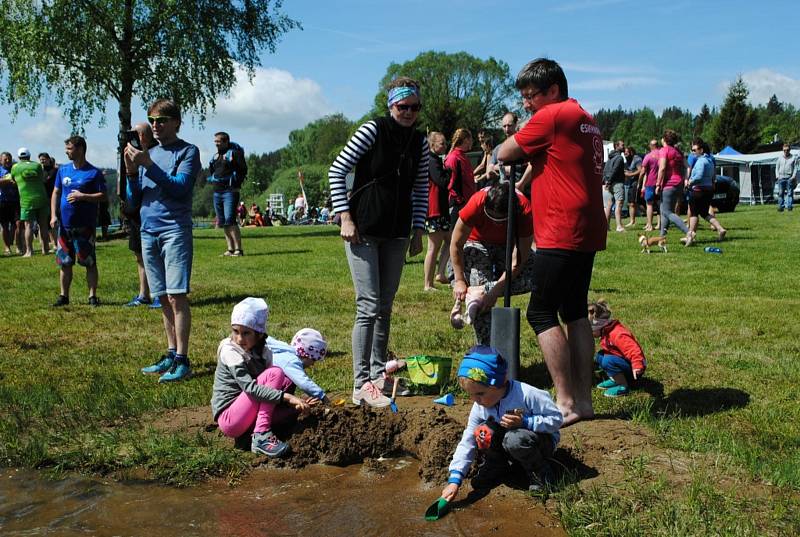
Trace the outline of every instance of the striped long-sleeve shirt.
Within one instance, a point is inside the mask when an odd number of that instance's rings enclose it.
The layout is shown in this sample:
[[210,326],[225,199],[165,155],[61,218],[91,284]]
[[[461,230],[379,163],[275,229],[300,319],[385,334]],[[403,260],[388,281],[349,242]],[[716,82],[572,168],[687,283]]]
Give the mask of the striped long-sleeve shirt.
[[[347,192],[346,179],[347,174],[354,169],[359,160],[374,145],[377,135],[377,126],[375,121],[369,121],[361,126],[351,138],[332,164],[329,170],[329,182],[333,209],[336,214],[350,210]],[[424,229],[425,221],[427,215],[428,193],[428,170],[429,148],[426,138],[422,136],[422,151],[412,190],[412,227]]]

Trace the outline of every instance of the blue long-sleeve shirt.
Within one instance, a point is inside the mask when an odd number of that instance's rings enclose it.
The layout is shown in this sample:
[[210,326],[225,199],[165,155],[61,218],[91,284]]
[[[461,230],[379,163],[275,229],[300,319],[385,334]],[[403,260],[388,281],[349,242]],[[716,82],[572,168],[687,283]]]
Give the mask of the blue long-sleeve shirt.
[[296,354],[294,347],[282,341],[276,339],[272,337],[268,337],[266,343],[272,354],[272,364],[281,368],[286,376],[297,386],[310,396],[320,399],[325,398],[325,391],[311,379],[306,373],[301,360]]
[[713,182],[714,166],[711,160],[712,159],[705,154],[699,157],[692,168],[689,183],[690,187],[696,188],[709,189],[713,189]]
[[202,168],[198,147],[179,139],[167,146],[157,146],[149,150],[153,164],[146,168],[141,166],[138,179],[128,179],[126,192],[130,208],[140,207],[141,227],[143,231],[154,233],[185,227],[191,227],[192,193],[195,181]]
[[450,476],[449,481],[460,483],[467,474],[476,454],[477,446],[474,436],[474,429],[491,416],[499,423],[503,415],[509,413],[518,408],[524,408],[523,421],[523,428],[539,433],[546,433],[552,436],[555,447],[560,439],[559,430],[563,421],[563,416],[548,393],[520,381],[510,380],[506,395],[493,407],[485,407],[474,403],[469,416],[467,426],[457,447],[449,467]]

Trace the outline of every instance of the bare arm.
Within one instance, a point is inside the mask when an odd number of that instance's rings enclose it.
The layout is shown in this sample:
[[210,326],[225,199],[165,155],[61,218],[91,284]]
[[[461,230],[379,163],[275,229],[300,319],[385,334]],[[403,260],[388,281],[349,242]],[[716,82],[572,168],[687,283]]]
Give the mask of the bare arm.
[[517,190],[523,191],[526,186],[531,182],[532,178],[532,165],[528,164],[522,176],[515,186]]
[[666,158],[664,157],[659,158],[659,163],[658,174],[655,188],[657,193],[662,189],[665,181],[666,169]]
[[502,162],[512,162],[523,159],[526,155],[523,150],[518,144],[512,135],[503,142],[498,150],[498,159]]
[[57,220],[57,211],[61,195],[61,189],[55,187],[51,195],[50,206],[50,213],[51,217],[50,224],[51,228],[55,228]]
[[465,223],[459,218],[453,231],[450,244],[450,255],[454,276],[454,284],[453,291],[454,299],[461,300],[465,300],[468,283],[465,279],[463,250],[466,242],[471,232],[472,228]]

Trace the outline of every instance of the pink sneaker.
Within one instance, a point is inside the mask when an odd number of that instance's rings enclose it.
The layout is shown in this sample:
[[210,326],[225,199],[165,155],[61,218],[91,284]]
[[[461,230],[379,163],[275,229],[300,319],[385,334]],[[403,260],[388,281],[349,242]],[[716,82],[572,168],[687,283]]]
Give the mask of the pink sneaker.
[[369,381],[362,385],[362,387],[353,391],[352,400],[354,404],[358,405],[365,404],[374,408],[379,408],[389,406],[391,402],[389,398],[384,395],[379,387]]

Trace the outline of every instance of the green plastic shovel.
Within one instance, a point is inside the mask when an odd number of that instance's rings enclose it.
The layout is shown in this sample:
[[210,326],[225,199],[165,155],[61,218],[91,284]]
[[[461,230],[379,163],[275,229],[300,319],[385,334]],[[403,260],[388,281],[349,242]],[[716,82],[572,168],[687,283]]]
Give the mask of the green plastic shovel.
[[425,520],[430,521],[435,521],[440,519],[448,512],[449,508],[449,501],[442,497],[441,497],[433,503],[425,512]]

